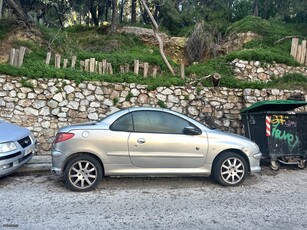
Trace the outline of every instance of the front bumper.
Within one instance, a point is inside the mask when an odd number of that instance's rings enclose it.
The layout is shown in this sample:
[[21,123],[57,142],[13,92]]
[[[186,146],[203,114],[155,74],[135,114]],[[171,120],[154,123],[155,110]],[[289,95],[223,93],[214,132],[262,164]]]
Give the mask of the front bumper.
[[35,152],[35,143],[33,143],[33,144],[24,149],[20,149],[15,152],[5,156],[0,157],[0,159],[3,158],[0,161],[0,177],[2,177],[8,175],[12,173],[25,164],[32,159],[33,156]]
[[250,172],[252,173],[256,173],[261,171],[260,160],[261,160],[262,154],[261,152],[254,154],[252,158],[251,156],[249,159],[250,163]]

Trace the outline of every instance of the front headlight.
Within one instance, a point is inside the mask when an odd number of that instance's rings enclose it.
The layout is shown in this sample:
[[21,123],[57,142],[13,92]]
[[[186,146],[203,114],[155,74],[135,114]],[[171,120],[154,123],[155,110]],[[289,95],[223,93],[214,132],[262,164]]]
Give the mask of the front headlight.
[[15,146],[14,142],[7,142],[5,143],[0,143],[0,153],[3,153],[11,151],[17,149],[16,144]]

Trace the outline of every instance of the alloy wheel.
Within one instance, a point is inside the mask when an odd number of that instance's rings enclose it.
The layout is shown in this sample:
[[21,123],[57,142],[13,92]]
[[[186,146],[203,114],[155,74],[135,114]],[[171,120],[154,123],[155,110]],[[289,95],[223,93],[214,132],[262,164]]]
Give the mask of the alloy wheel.
[[222,164],[220,170],[220,174],[223,180],[228,184],[236,184],[238,183],[244,178],[245,174],[245,167],[243,162],[239,159],[235,157],[233,157],[226,159]]

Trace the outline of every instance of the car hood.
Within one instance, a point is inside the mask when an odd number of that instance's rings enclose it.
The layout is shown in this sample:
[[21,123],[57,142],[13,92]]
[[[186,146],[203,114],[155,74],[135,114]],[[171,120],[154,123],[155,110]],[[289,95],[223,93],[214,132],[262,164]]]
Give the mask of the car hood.
[[16,141],[21,139],[29,135],[30,135],[30,131],[28,129],[6,122],[2,120],[0,120],[0,142]]

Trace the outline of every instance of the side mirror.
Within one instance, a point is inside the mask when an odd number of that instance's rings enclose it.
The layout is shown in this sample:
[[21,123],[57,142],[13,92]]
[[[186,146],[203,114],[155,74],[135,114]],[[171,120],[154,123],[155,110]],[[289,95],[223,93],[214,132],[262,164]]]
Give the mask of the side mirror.
[[190,126],[187,126],[189,127],[185,127],[183,130],[183,133],[187,135],[200,135],[201,133],[202,132],[198,129],[194,127]]

